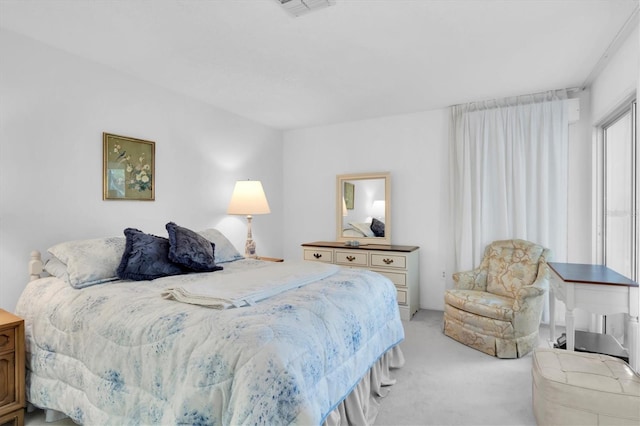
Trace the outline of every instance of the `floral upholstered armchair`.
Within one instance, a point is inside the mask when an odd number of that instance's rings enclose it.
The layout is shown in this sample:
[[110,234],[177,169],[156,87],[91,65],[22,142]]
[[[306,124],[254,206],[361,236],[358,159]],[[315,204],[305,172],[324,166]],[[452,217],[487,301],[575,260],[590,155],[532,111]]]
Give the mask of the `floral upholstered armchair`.
[[453,273],[455,288],[446,291],[445,296],[444,325],[444,334],[464,344],[491,355],[501,358],[518,358],[525,355],[538,345],[538,334],[544,302],[544,296],[548,288],[548,270],[547,261],[551,255],[550,250],[534,243],[522,240],[505,240],[492,242],[486,249],[480,266],[472,271]]

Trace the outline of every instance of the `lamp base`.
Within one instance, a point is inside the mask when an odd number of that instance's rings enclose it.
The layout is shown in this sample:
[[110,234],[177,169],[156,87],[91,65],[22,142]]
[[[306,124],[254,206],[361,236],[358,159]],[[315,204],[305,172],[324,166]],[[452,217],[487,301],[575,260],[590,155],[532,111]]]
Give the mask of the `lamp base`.
[[245,255],[244,253],[245,258],[257,258],[256,251],[256,246],[255,241],[251,240],[253,239],[248,238],[245,244]]
[[256,244],[252,237],[252,215],[247,215],[248,228],[247,229],[247,239],[245,245],[245,258],[257,258],[256,251]]

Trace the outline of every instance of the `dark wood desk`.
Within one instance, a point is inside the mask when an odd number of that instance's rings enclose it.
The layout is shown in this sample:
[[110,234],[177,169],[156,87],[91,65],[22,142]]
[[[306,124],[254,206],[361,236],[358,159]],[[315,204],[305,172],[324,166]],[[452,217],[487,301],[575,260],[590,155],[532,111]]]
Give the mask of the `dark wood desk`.
[[640,298],[638,283],[602,265],[549,262],[551,275],[550,288],[553,297],[550,297],[550,340],[555,341],[555,298],[564,302],[566,306],[565,320],[567,341],[566,346],[568,350],[575,350],[575,337],[574,308],[583,309],[594,314],[603,315],[618,313],[629,313],[628,332],[629,340],[626,344],[629,351],[629,365],[638,372],[638,321]]

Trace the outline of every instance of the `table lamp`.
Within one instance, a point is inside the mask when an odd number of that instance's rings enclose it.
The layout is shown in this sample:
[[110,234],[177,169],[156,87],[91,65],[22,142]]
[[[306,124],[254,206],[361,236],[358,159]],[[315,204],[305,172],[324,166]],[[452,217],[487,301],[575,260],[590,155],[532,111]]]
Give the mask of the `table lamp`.
[[264,192],[263,187],[260,181],[245,180],[236,182],[227,213],[234,215],[246,215],[248,224],[247,239],[245,246],[245,257],[256,258],[256,245],[252,238],[252,230],[251,225],[252,219],[252,215],[259,214],[266,214],[270,213],[269,205]]

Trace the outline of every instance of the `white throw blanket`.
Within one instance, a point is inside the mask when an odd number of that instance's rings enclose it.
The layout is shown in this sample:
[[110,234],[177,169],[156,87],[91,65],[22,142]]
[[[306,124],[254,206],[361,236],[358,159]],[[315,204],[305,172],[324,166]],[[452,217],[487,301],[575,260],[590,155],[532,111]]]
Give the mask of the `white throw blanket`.
[[194,274],[194,281],[175,287],[168,287],[161,294],[166,299],[171,299],[181,302],[205,306],[217,309],[225,309],[253,305],[259,301],[276,295],[291,289],[303,286],[335,274],[339,268],[335,265],[304,261],[294,262],[274,263],[258,269],[241,271],[231,274],[218,273]]

